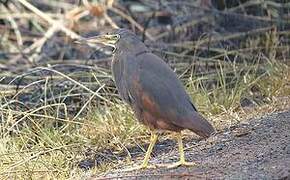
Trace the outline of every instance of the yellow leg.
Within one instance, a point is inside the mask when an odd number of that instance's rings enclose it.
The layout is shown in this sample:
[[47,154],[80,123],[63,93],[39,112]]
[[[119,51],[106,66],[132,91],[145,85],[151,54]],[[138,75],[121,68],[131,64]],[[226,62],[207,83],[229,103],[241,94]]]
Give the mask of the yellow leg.
[[151,133],[150,144],[145,155],[145,157],[141,166],[143,167],[141,168],[146,168],[148,165],[149,160],[153,149],[158,138],[158,135],[155,133],[153,132]]
[[172,164],[160,165],[163,167],[169,168],[173,168],[181,166],[193,166],[197,165],[193,162],[186,162],[185,159],[184,150],[183,148],[182,137],[181,133],[178,133],[177,136],[178,144],[178,148],[180,155],[180,159],[179,161]]
[[178,148],[180,155],[180,161],[181,163],[185,163],[185,159],[184,150],[183,146],[182,137],[181,133],[178,133],[178,140],[177,138],[178,142]]
[[151,132],[151,134],[150,143],[145,155],[145,157],[142,164],[138,166],[127,169],[121,170],[124,171],[132,171],[141,169],[150,168],[154,168],[157,166],[148,166],[148,162],[149,162],[152,151],[156,142],[158,138],[158,136],[155,132]]

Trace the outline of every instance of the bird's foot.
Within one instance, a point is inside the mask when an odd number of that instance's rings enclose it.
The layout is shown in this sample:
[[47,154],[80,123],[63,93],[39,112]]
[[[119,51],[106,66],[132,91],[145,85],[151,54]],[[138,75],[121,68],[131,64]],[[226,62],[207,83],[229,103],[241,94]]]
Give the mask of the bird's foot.
[[176,168],[181,166],[185,166],[187,167],[192,166],[196,166],[197,164],[193,162],[180,161],[170,164],[160,164],[156,166],[161,167],[162,167],[170,169],[172,168]]
[[127,172],[139,170],[146,169],[154,169],[158,166],[154,165],[142,165],[144,164],[140,165],[137,166],[124,169],[121,170],[121,172]]

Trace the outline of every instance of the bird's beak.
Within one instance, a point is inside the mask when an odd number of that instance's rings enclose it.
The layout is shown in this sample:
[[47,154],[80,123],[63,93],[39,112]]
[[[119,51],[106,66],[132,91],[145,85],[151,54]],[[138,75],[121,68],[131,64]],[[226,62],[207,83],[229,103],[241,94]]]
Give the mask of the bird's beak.
[[114,34],[110,35],[102,35],[86,38],[82,38],[75,41],[76,43],[85,44],[89,45],[90,46],[94,47],[99,44],[102,44],[106,46],[110,46],[114,48],[115,50],[116,46],[117,45],[115,45],[120,38],[120,35],[118,34]]

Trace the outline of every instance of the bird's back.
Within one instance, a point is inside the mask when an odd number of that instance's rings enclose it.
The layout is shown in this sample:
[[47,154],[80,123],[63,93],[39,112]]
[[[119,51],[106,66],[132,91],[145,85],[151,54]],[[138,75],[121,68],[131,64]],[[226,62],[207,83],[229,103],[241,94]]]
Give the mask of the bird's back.
[[208,137],[215,131],[212,125],[204,118],[198,113],[189,96],[186,92],[184,87],[181,82],[173,71],[162,59],[155,55],[151,53],[146,53],[137,59],[143,63],[140,63],[141,69],[139,76],[140,78],[140,83],[143,87],[144,93],[150,94],[151,101],[155,102],[157,107],[159,107],[159,111],[161,116],[163,116],[167,123],[171,123],[181,128],[185,129],[189,129],[199,135],[203,137]]
[[196,111],[196,109],[192,103],[182,84],[179,80],[177,76],[167,64],[160,58],[152,53],[148,50],[137,54],[118,52],[114,55],[112,66],[114,77],[120,95],[126,102],[132,106],[139,120],[155,129],[162,129],[175,131],[179,131],[183,129],[189,129],[203,137],[208,137],[215,131],[212,125]]

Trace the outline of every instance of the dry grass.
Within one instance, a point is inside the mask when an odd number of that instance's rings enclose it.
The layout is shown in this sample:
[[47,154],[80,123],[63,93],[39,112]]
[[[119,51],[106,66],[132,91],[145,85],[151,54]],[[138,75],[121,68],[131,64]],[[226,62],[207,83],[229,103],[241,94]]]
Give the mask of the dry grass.
[[[115,6],[111,7],[111,2],[89,6],[86,0],[83,8],[67,2],[49,1],[42,1],[54,10],[40,10],[34,5],[23,0],[19,0],[16,4],[10,3],[6,6],[2,5],[0,17],[4,23],[0,30],[9,29],[3,33],[0,43],[0,117],[0,179],[38,179],[42,178],[53,179],[82,178],[89,174],[100,173],[116,166],[119,162],[115,159],[98,158],[96,162],[98,166],[86,171],[78,167],[79,162],[89,157],[102,157],[102,152],[109,150],[117,154],[125,153],[126,159],[119,159],[124,163],[130,160],[129,146],[141,146],[148,141],[149,133],[147,129],[137,123],[129,107],[120,100],[116,92],[108,65],[110,58],[97,57],[97,62],[84,61],[87,50],[75,50],[82,48],[75,45],[66,46],[55,40],[55,36],[66,44],[70,44],[68,37],[74,39],[79,37],[73,30],[81,32],[93,30],[103,31],[99,27],[105,26],[109,28],[113,26],[122,25],[119,16],[111,16],[110,13],[115,13],[142,32],[146,29],[142,24]],[[268,113],[289,109],[290,86],[289,53],[289,32],[285,30],[280,30],[274,25],[242,32],[220,34],[215,32],[215,36],[200,34],[197,39],[192,40],[186,37],[182,39],[190,27],[194,27],[199,23],[208,23],[210,18],[206,17],[184,23],[176,28],[176,35],[171,42],[171,32],[162,32],[162,28],[151,28],[144,34],[148,39],[168,42],[168,46],[162,50],[160,55],[168,60],[169,64],[176,70],[200,112],[208,118],[220,130],[247,119],[264,115]],[[228,10],[230,12],[250,6],[263,4],[269,16],[262,16],[250,17],[256,19],[262,19],[266,21],[285,20],[277,18],[280,3],[258,2],[250,4],[244,4]],[[56,6],[64,9],[65,13],[56,16],[54,12]],[[154,42],[148,41],[152,43],[152,50],[159,54],[161,47],[155,46]],[[58,51],[57,55],[48,55],[47,51]],[[32,27],[31,33],[26,32],[28,24]],[[237,46],[223,45],[223,43],[234,44],[238,42]],[[88,24],[85,17],[96,23]],[[71,58],[72,54],[79,54]],[[186,132],[184,136],[191,136]],[[209,44],[215,44],[211,48]]]
[[[10,105],[5,106],[1,103],[1,114],[2,118],[1,131],[0,155],[1,164],[0,168],[1,176],[7,178],[13,178],[17,179],[23,177],[40,178],[44,177],[49,178],[65,178],[73,176],[78,177],[82,176],[84,172],[76,167],[78,162],[88,157],[87,152],[90,150],[97,154],[105,149],[110,149],[117,152],[126,152],[129,158],[131,153],[126,149],[131,146],[140,146],[149,139],[149,134],[145,128],[137,123],[130,109],[123,103],[115,99],[113,104],[97,107],[93,105],[88,106],[89,111],[86,116],[75,118],[63,118],[57,117],[57,114],[67,114],[64,103],[49,104],[25,112],[12,110]],[[196,80],[188,79],[188,91],[192,96],[201,112],[205,115],[214,123],[217,128],[221,130],[246,119],[289,108],[289,99],[277,99],[281,97],[289,96],[289,68],[281,64],[272,64],[273,72],[269,71],[265,75],[261,76],[250,75],[241,77],[232,89],[228,89],[222,85],[212,90],[208,90],[203,87],[203,81],[211,79],[204,77]],[[243,97],[251,97],[251,92],[250,90],[252,86],[257,86],[262,92],[261,96],[268,101],[254,108],[242,108],[239,103]],[[109,161],[109,163],[102,164],[96,169],[92,169],[90,173],[96,173],[114,167],[114,161]],[[224,81],[220,76],[216,76],[218,81]]]

